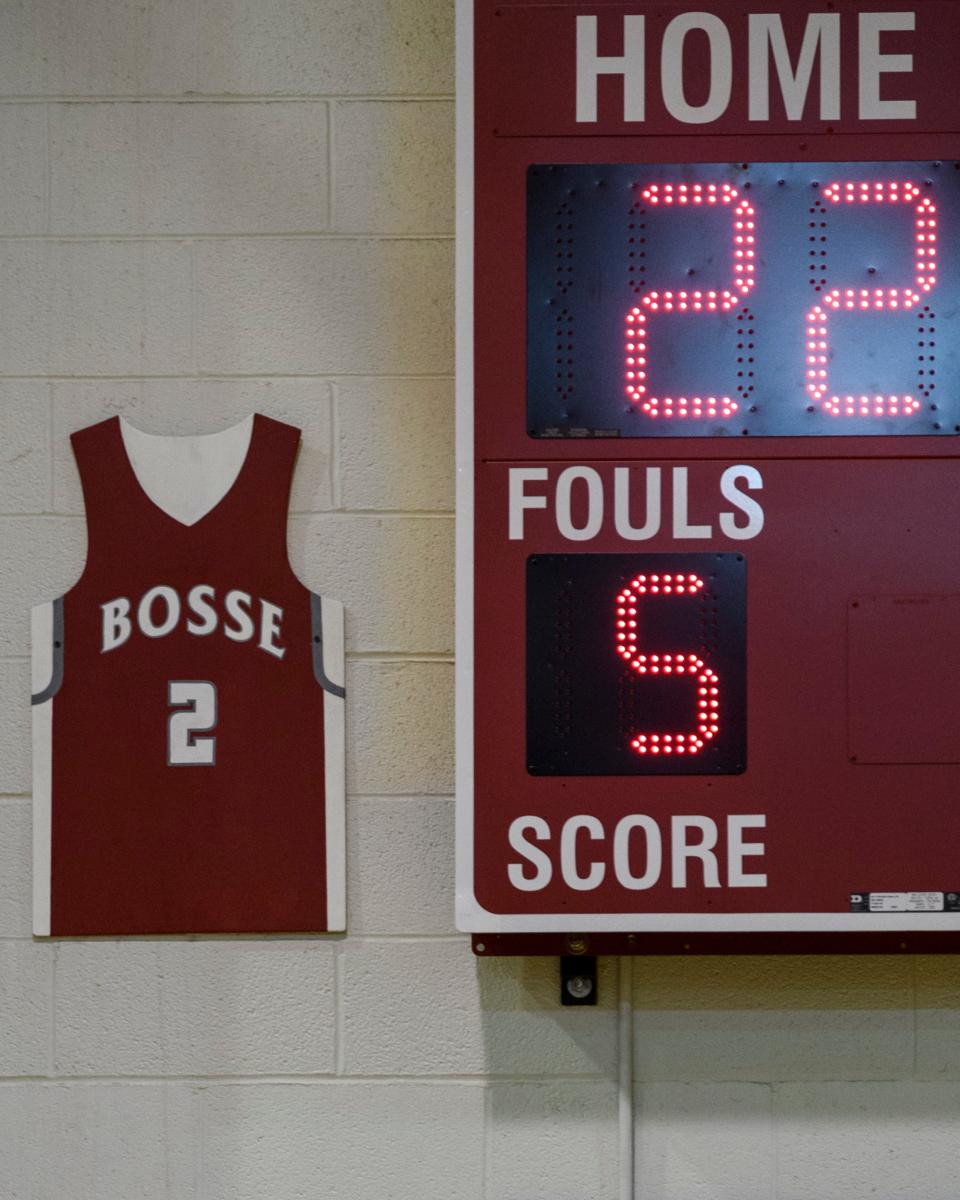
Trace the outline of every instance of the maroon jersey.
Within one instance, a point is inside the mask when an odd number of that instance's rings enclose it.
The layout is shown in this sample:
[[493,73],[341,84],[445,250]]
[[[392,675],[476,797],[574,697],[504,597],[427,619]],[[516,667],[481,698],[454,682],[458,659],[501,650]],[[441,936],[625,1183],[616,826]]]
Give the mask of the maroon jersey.
[[293,575],[286,553],[287,506],[299,430],[258,414],[235,429],[197,439],[150,438],[113,418],[77,432],[72,438],[85,498],[89,550],[81,579],[64,597],[33,610],[35,821],[34,928],[38,935],[142,934],[323,931],[344,929],[343,808],[343,629],[340,603],[315,596]]

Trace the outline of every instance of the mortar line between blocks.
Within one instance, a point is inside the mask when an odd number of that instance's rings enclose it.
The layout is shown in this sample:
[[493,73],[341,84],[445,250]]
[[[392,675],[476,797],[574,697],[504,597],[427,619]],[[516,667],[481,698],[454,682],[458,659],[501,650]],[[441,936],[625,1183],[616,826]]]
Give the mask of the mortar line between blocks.
[[337,105],[336,101],[328,100],[325,107],[326,115],[327,149],[327,189],[328,211],[328,226],[331,231],[336,229],[335,143],[336,127],[334,111]]
[[51,107],[50,103],[44,103],[44,183],[43,206],[43,224],[45,233],[50,235],[52,222],[52,173],[51,150]]
[[57,990],[57,974],[59,950],[59,945],[55,944],[51,957],[49,1033],[49,1046],[48,1075],[51,1079],[56,1077],[57,1054],[56,1039],[56,1012]]
[[280,379],[335,382],[341,379],[368,378],[380,381],[401,380],[407,382],[443,380],[453,383],[455,378],[451,372],[429,372],[397,373],[322,371],[286,374],[280,372],[236,373],[199,370],[192,373],[173,373],[167,374],[133,373],[106,375],[88,375],[82,374],[58,375],[54,373],[0,373],[0,378],[15,380],[39,379],[48,381],[107,380],[122,382],[136,382],[152,380],[192,380],[204,382],[216,382],[240,379],[259,379],[265,381]]
[[488,1200],[487,1184],[489,1175],[488,1164],[488,1158],[490,1151],[490,1140],[488,1135],[492,1116],[492,1098],[490,1088],[485,1086],[482,1097],[481,1152],[480,1160],[481,1164],[480,1193],[482,1200]]
[[343,1003],[343,980],[342,945],[336,945],[334,952],[334,982],[335,1048],[335,1072],[338,1077],[345,1074],[344,1022],[342,1009]]
[[180,104],[306,104],[330,101],[340,101],[346,103],[454,103],[455,94],[445,92],[417,94],[413,93],[379,94],[371,93],[346,94],[338,93],[300,93],[278,94],[238,93],[225,92],[202,94],[96,94],[82,95],[60,94],[31,94],[0,96],[0,105],[45,104],[53,103],[78,105],[175,103]]
[[127,233],[104,231],[73,233],[16,234],[12,233],[0,234],[0,242],[29,242],[77,244],[105,242],[141,245],[149,243],[242,240],[246,241],[409,242],[454,242],[454,232],[443,231],[416,233],[388,233],[376,231],[337,232],[324,230],[282,230],[260,231],[256,230],[214,231],[193,229],[166,233],[159,232]]
[[917,1080],[918,1074],[918,1029],[919,1025],[918,1016],[917,957],[914,953],[911,957],[911,983],[912,1005],[912,1077]]
[[331,501],[334,512],[343,510],[343,488],[341,476],[341,459],[339,442],[340,434],[339,392],[336,380],[329,380],[330,427],[330,463],[331,485]]
[[44,1075],[0,1076],[0,1089],[11,1089],[31,1084],[78,1087],[121,1086],[125,1087],[204,1086],[279,1086],[340,1087],[372,1084],[387,1087],[415,1084],[431,1087],[456,1086],[486,1087],[490,1085],[546,1085],[563,1083],[609,1087],[613,1084],[609,1076],[598,1074],[581,1075],[567,1074],[445,1074],[429,1075],[352,1073],[338,1076],[332,1074],[264,1075],[237,1074],[159,1075],[70,1075],[66,1074]]
[[209,382],[299,380],[310,381],[340,379],[354,379],[384,381],[452,381],[453,377],[449,371],[431,373],[421,371],[409,373],[367,371],[352,372],[312,370],[301,372],[289,372],[267,371],[240,373],[209,371],[158,373],[124,373],[118,374],[34,372],[20,372],[0,373],[0,380],[9,381],[41,380],[51,383],[161,381],[174,381]]
[[[161,1086],[276,1085],[337,1086],[369,1083],[385,1085],[418,1083],[433,1087],[448,1084],[479,1086],[492,1085],[547,1085],[566,1083],[616,1090],[616,1079],[599,1071],[587,1074],[494,1074],[488,1073],[419,1075],[399,1073],[370,1074],[359,1072],[336,1074],[306,1073],[293,1075],[224,1073],[154,1075],[144,1073],[125,1075],[86,1075],[62,1073],[0,1076],[0,1089],[10,1089],[31,1084],[82,1086]],[[636,1090],[661,1087],[688,1088],[723,1086],[761,1087],[771,1092],[774,1101],[778,1090],[784,1086],[783,1081],[755,1080],[712,1076],[704,1079],[693,1079],[686,1075],[679,1078],[660,1078],[637,1081]],[[820,1085],[825,1087],[905,1084],[905,1079],[901,1077],[872,1079],[808,1079],[787,1081],[789,1085]],[[954,1079],[926,1079],[917,1081],[955,1090],[958,1081]]]
[[198,338],[197,331],[199,322],[198,318],[199,284],[198,276],[199,274],[198,257],[196,241],[192,240],[189,242],[190,262],[190,360],[195,374],[199,374],[198,355]]
[[52,383],[46,383],[48,410],[48,454],[49,460],[48,477],[48,505],[51,515],[55,509],[55,491],[56,479],[55,460],[56,456],[55,435],[55,412],[54,387]]
[[194,1179],[195,1195],[198,1199],[201,1195],[201,1184],[205,1159],[206,1141],[206,1106],[203,1102],[205,1089],[192,1088],[192,1101],[195,1108],[195,1115],[197,1134],[194,1150]]
[[331,510],[292,510],[291,517],[322,518],[329,515],[338,516],[388,518],[444,519],[451,520],[456,516],[452,510],[434,509],[379,509],[357,508],[346,509],[340,506]]
[[192,90],[196,93],[200,93],[201,83],[200,38],[201,4],[203,0],[195,0],[193,15],[193,37],[192,41],[193,55],[193,78],[194,86]]

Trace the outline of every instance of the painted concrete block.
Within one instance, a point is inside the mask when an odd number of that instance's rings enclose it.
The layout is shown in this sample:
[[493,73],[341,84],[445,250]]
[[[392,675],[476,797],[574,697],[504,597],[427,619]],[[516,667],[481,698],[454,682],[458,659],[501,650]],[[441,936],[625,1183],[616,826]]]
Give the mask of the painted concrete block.
[[338,165],[334,201],[335,227],[342,232],[376,233],[452,234],[454,219],[454,122],[452,102],[339,102],[332,111]]
[[43,1075],[51,1069],[51,1052],[52,947],[27,941],[0,941],[0,1076]]
[[853,1196],[875,1195],[886,1200],[956,1200],[958,1172],[958,1120],[960,1116],[960,1083],[893,1081],[864,1083],[800,1083],[779,1085],[775,1090],[774,1105],[777,1145],[777,1198],[783,1200],[849,1200]]
[[[635,1131],[635,1175],[637,1196],[673,1200],[768,1200],[781,1194],[776,1188],[775,1156],[770,1088],[760,1084],[646,1084],[636,1090]],[[806,1200],[821,1193],[815,1187]]]
[[134,1075],[299,1074],[332,1072],[335,1062],[334,973],[332,944],[317,940],[68,942],[60,946],[57,965],[56,1039],[57,1070],[63,1074]]
[[29,800],[15,801],[10,800],[0,803],[0,937],[29,937],[32,929],[31,912],[32,901],[31,880],[31,812]]
[[329,215],[327,107],[323,102],[269,103],[155,103],[57,104],[50,106],[51,231],[63,234],[148,234],[316,232],[327,228]]
[[454,805],[451,797],[380,798],[356,796],[348,804],[347,846],[348,850],[348,905],[350,933],[367,935],[388,934],[454,934]]
[[38,513],[48,511],[51,503],[50,388],[47,383],[35,380],[0,381],[0,513]]
[[597,1008],[560,1008],[557,960],[553,959],[505,959],[476,961],[465,939],[347,943],[342,954],[343,1063],[347,1074],[380,1075],[434,1074],[611,1075],[614,1069],[616,1035],[612,972],[606,965],[599,983],[601,1003]]
[[325,515],[293,521],[290,530],[291,556],[298,575],[315,591],[337,596],[348,609],[347,650],[450,654],[453,650],[453,521],[447,517]]
[[348,509],[453,511],[454,502],[454,409],[453,380],[444,379],[345,379],[337,380],[338,448],[341,478],[341,503]]
[[688,958],[646,959],[634,969],[635,1055],[638,1077],[647,1080],[731,1080],[866,1079],[910,1076],[913,1065],[912,977],[909,960],[878,956],[696,956]]
[[352,794],[450,794],[453,789],[453,664],[446,662],[383,662],[375,660],[355,660],[347,664],[347,789]]
[[189,1086],[156,1084],[32,1084],[0,1085],[0,1188],[6,1200],[203,1200],[196,1187],[196,1160],[200,1149],[195,1094]]
[[0,334],[0,358],[7,374],[103,374],[172,374],[192,369],[192,293],[191,246],[169,239],[143,243],[101,240],[75,242],[22,240],[0,241],[0,269],[8,295],[17,299],[6,307]]
[[448,94],[453,91],[453,4],[431,0],[326,0],[319,5],[308,0],[277,0],[268,11],[256,0],[208,0],[199,11],[197,34],[199,49],[199,77],[208,92],[247,94],[419,95]]
[[614,1083],[564,1080],[539,1082],[495,1082],[487,1087],[485,1198],[489,1200],[613,1200],[619,1196],[617,1172],[618,1150],[617,1095]]
[[68,0],[13,0],[0,6],[0,79],[4,95],[75,96],[174,94],[188,92],[197,87],[195,0],[146,0],[133,6],[125,0],[87,0],[81,5]]
[[199,367],[206,373],[328,374],[347,373],[389,374],[446,373],[452,370],[453,338],[453,275],[452,242],[424,240],[226,239],[198,243],[197,331]]
[[202,1154],[199,1173],[199,1193],[203,1200],[302,1200],[324,1197],[358,1200],[481,1200],[483,1089],[466,1083],[428,1084],[405,1082],[336,1081],[331,1083],[212,1086],[202,1096]]

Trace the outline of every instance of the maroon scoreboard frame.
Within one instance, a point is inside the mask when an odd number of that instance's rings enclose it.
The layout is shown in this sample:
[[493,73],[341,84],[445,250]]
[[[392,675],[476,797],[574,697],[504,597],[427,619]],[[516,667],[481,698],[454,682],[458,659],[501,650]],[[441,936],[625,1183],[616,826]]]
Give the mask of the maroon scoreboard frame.
[[[960,533],[960,388],[952,379],[959,340],[952,295],[960,243],[960,101],[951,73],[960,42],[960,5],[943,0],[609,3],[458,1],[457,448],[457,919],[479,953],[827,950],[960,950]],[[909,349],[905,379],[877,385],[900,345]],[[722,254],[708,243],[721,226],[733,235]],[[868,238],[844,254],[844,228]]]

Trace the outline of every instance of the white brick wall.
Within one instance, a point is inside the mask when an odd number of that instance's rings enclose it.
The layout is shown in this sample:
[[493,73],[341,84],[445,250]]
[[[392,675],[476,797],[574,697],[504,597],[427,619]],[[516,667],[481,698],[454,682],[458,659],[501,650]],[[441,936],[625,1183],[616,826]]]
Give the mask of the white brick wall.
[[[0,757],[0,1200],[613,1200],[617,1195],[617,963],[602,962],[598,1009],[559,1009],[553,961],[475,960],[453,928],[452,507],[452,0],[10,0],[0,5]],[[89,940],[42,946],[31,942],[26,607],[69,586],[84,559],[82,506],[68,432],[119,411],[150,432],[201,432],[223,427],[256,408],[304,427],[289,534],[291,557],[303,579],[349,604],[349,936],[344,939]],[[635,967],[636,1175],[639,1200],[956,1200],[960,1175],[960,966],[955,958],[640,959]]]

